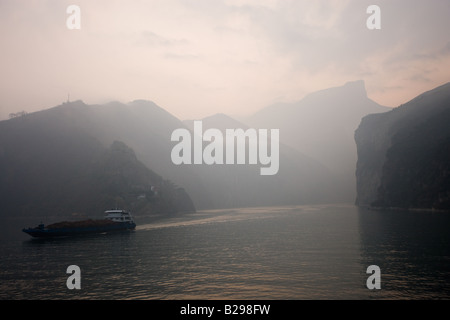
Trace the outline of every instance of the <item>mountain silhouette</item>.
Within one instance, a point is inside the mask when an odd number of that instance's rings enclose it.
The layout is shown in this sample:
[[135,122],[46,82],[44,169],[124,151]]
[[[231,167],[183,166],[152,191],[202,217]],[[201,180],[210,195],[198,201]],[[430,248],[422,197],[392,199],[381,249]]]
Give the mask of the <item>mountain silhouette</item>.
[[382,114],[369,115],[364,118],[355,134],[358,151],[357,176],[357,186],[358,194],[356,204],[362,206],[433,209],[450,210],[450,82],[420,95],[412,100],[389,112]]
[[[67,102],[47,110],[18,116],[0,123],[0,163],[4,169],[0,182],[4,208],[25,213],[34,210],[57,212],[98,210],[108,202],[119,201],[139,208],[143,213],[164,210],[172,212],[200,209],[340,202],[354,201],[355,182],[356,150],[353,134],[362,117],[367,114],[389,110],[368,99],[363,82],[359,81],[313,93],[296,103],[273,105],[240,122],[224,114],[218,114],[202,119],[203,131],[213,127],[224,133],[228,129],[280,129],[279,171],[273,176],[262,176],[260,172],[261,164],[177,165],[172,162],[171,153],[176,143],[170,140],[175,129],[193,130],[193,121],[181,121],[151,101],[137,100],[127,103],[114,101],[106,104],[87,105],[82,101]],[[105,172],[101,167],[109,168],[113,162],[104,155],[113,154],[115,149],[127,159],[122,167]],[[148,189],[158,184],[166,189],[158,206]],[[136,203],[135,197],[154,201],[151,203]],[[145,177],[145,182],[138,177]]]
[[355,170],[357,158],[354,133],[363,117],[369,114],[386,112],[391,109],[383,106],[368,98],[363,80],[349,82],[342,86],[321,90],[308,95],[298,102],[290,103],[280,103],[267,107],[245,119],[245,122],[254,127],[269,128],[279,128],[281,141],[296,150],[318,161],[327,168],[339,183],[335,192],[343,202],[353,202],[356,196],[356,187]]
[[196,210],[192,202],[183,189],[146,167],[137,157],[131,148],[108,133],[104,125],[111,125],[113,121],[105,118],[110,112],[103,113],[95,107],[77,101],[46,110],[0,122],[0,163],[2,170],[0,177],[1,205],[1,213],[20,216],[35,215],[67,215],[75,213],[94,215],[117,205],[132,209],[135,214],[168,213]]
[[[222,165],[216,166],[198,165],[194,168],[202,178],[203,184],[207,185],[214,203],[220,207],[264,206],[335,202],[340,200],[335,191],[337,182],[326,167],[315,160],[284,144],[279,145],[279,172],[272,176],[260,176],[259,171],[260,165]],[[211,128],[219,129],[225,138],[227,129],[240,129],[247,130],[252,128],[245,124],[224,114],[217,114],[201,119],[204,131]],[[193,120],[183,121],[187,127],[193,130]]]

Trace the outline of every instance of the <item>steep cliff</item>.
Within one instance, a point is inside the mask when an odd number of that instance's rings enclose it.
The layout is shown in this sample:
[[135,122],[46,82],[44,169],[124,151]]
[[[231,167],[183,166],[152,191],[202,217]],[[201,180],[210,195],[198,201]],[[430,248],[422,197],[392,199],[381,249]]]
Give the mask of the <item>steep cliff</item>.
[[353,81],[341,86],[318,91],[307,95],[302,100],[292,103],[273,105],[262,110],[246,120],[251,126],[263,128],[279,128],[281,133],[280,138],[282,143],[316,160],[327,168],[338,182],[333,192],[342,202],[354,201],[356,192],[355,169],[357,158],[356,147],[354,141],[354,133],[364,116],[388,111],[392,109],[382,106],[369,98],[367,94],[364,81]]
[[355,133],[355,139],[357,146],[358,159],[356,171],[357,183],[357,195],[356,204],[366,206],[433,209],[450,209],[450,82],[433,90],[426,92],[407,103],[386,113],[371,115],[364,117]]

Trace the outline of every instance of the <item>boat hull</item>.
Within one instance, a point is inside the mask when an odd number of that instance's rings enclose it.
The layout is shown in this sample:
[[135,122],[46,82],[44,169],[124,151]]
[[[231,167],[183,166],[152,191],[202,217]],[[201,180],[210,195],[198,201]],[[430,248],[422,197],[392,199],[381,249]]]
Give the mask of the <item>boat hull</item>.
[[135,229],[136,225],[134,222],[119,222],[113,224],[92,226],[78,227],[47,228],[35,227],[37,228],[24,228],[22,231],[28,234],[33,237],[38,238],[45,238],[62,237],[84,235],[89,234],[104,233],[122,231],[131,230]]

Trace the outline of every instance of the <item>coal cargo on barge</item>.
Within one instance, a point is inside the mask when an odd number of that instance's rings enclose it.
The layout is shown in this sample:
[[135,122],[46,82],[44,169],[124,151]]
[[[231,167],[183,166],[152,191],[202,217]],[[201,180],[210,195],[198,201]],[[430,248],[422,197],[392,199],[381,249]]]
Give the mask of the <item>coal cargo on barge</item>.
[[119,231],[131,230],[135,229],[136,225],[131,215],[128,211],[116,209],[116,210],[106,210],[104,219],[98,220],[91,220],[93,219],[78,221],[65,221],[47,225],[41,224],[33,228],[24,228],[22,231],[33,237],[39,238],[62,237],[98,233],[105,233]]

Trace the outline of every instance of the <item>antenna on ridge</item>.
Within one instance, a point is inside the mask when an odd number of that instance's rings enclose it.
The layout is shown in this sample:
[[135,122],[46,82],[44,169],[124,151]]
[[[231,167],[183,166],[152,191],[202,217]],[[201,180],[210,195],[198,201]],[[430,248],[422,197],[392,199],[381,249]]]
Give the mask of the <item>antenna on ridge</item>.
[[67,103],[70,103],[70,93],[68,93],[68,96]]

